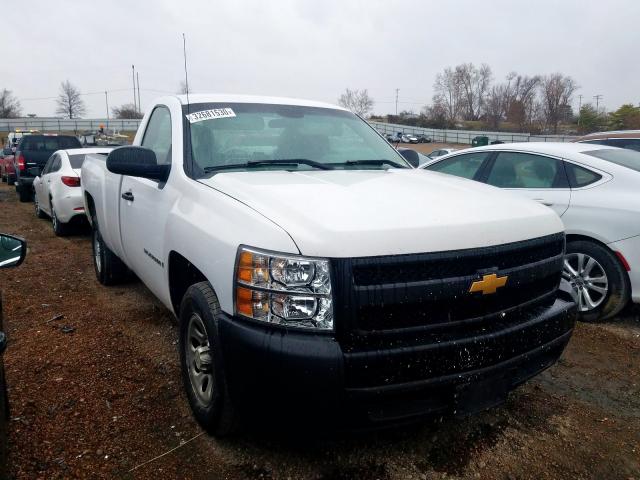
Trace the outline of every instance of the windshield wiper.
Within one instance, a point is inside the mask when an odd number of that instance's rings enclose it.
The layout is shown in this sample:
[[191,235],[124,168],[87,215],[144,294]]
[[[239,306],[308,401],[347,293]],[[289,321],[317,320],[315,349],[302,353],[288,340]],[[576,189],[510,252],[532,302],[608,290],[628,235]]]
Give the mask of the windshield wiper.
[[245,163],[225,165],[213,166],[205,167],[204,170],[207,173],[223,170],[232,169],[253,168],[268,165],[297,165],[304,164],[318,169],[327,170],[331,170],[334,168],[329,165],[307,159],[278,159],[276,160],[261,160],[249,161]]
[[398,168],[409,168],[404,165],[398,163],[391,160],[383,159],[378,160],[352,160],[342,163],[342,165],[350,166],[363,165],[371,165],[375,166],[388,165]]

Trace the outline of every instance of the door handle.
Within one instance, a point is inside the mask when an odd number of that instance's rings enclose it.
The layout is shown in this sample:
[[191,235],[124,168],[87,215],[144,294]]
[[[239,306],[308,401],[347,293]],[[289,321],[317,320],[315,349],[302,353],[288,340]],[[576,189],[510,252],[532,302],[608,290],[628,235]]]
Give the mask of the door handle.
[[129,201],[133,202],[134,200],[134,196],[132,192],[128,191],[121,194],[121,198],[127,201]]
[[534,200],[546,206],[553,206],[553,203],[544,199],[540,198],[539,198],[534,199]]

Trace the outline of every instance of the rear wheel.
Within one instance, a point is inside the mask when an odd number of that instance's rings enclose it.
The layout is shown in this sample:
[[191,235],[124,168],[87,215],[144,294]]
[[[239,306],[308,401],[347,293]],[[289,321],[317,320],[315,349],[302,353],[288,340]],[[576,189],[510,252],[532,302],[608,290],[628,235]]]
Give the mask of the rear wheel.
[[578,306],[578,311],[580,320],[591,322],[609,319],[619,313],[625,306],[629,300],[630,292],[629,279],[619,260],[607,247],[594,242],[581,240],[568,243],[564,262],[563,277],[570,284],[573,296]]
[[52,225],[53,230],[56,236],[64,236],[68,234],[68,225],[60,221],[56,213],[52,203],[51,202],[50,206]]
[[208,282],[201,282],[189,287],[182,300],[180,311],[180,353],[183,384],[194,415],[198,422],[210,433],[217,436],[232,434],[238,427],[237,416],[228,393],[225,371],[223,367],[216,317],[220,312],[220,307],[216,296]]
[[99,282],[104,285],[114,285],[123,281],[128,276],[128,269],[124,263],[108,248],[104,242],[100,233],[96,218],[94,217],[92,222],[93,226],[92,237],[92,247],[95,273]]

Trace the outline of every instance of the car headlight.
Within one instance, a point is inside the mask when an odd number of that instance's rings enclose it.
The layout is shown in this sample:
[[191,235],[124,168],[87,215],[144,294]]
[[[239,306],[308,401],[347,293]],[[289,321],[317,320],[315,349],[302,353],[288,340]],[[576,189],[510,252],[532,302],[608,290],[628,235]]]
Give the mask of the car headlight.
[[267,252],[247,247],[240,247],[237,257],[236,268],[235,314],[241,316],[269,323],[320,330],[333,330],[333,315],[330,273],[328,260],[295,255]]

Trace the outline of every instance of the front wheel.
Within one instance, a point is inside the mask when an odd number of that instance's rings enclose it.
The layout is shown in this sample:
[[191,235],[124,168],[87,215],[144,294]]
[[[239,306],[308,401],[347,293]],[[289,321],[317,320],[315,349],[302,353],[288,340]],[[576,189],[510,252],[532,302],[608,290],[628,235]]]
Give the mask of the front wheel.
[[581,240],[568,243],[564,262],[563,277],[571,287],[572,294],[578,306],[579,319],[588,322],[594,322],[608,319],[619,313],[625,306],[629,300],[630,292],[629,279],[619,260],[607,247],[594,242]]
[[34,191],[34,205],[35,213],[36,217],[42,219],[46,217],[46,214],[41,210],[37,195],[36,195]]
[[225,436],[237,430],[237,417],[228,393],[226,377],[222,362],[222,356],[216,318],[221,310],[216,296],[208,282],[201,282],[189,287],[182,300],[180,311],[180,354],[183,383],[194,416],[204,429],[215,436]]

